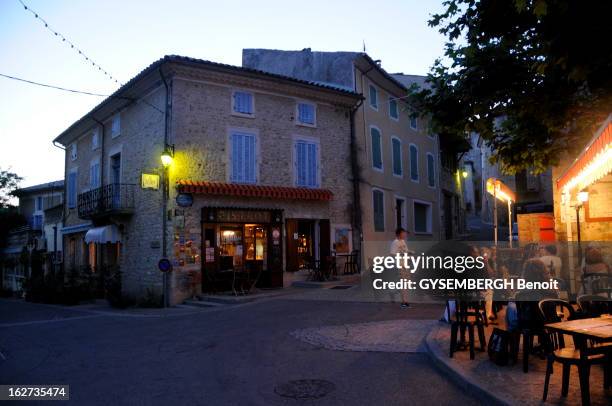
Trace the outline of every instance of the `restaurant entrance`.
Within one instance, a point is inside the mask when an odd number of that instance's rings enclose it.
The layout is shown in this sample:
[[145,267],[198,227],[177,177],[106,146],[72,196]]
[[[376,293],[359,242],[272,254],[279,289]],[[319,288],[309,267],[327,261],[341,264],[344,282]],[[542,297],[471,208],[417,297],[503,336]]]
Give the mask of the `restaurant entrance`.
[[255,285],[259,287],[282,287],[282,281],[281,210],[274,210],[215,208],[203,208],[202,234],[203,238],[203,254],[204,252],[202,287],[203,291],[213,291],[236,290],[236,279],[247,285]]
[[329,220],[323,219],[319,220],[303,219],[286,219],[287,243],[287,249],[286,270],[289,272],[294,272],[311,266],[315,260],[324,259],[330,254],[330,225]]

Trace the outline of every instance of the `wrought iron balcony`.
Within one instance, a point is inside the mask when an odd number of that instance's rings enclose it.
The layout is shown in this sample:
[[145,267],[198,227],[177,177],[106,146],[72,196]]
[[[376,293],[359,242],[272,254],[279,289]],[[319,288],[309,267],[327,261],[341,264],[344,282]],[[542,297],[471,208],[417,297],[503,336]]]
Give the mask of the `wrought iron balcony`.
[[129,214],[133,213],[134,207],[134,196],[136,185],[132,184],[110,184],[79,194],[77,204],[79,218],[88,219],[114,214]]

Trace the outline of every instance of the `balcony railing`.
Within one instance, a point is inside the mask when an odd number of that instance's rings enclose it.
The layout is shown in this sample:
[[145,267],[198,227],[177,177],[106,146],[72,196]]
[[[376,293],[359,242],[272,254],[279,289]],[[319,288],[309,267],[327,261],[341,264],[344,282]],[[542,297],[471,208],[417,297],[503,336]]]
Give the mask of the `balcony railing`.
[[85,219],[89,219],[106,215],[115,214],[131,214],[134,209],[134,193],[137,185],[131,184],[110,184],[79,194],[78,197],[78,217]]

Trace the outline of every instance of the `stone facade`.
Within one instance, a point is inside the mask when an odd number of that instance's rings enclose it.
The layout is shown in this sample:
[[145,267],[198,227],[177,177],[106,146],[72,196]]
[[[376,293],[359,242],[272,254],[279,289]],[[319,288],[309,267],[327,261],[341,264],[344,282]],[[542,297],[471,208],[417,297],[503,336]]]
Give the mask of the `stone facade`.
[[[329,219],[333,231],[334,225],[351,225],[353,188],[351,179],[350,112],[359,97],[350,92],[255,72],[240,68],[179,57],[167,57],[152,66],[162,70],[169,88],[167,144],[174,145],[174,160],[168,170],[169,194],[164,212],[164,188],[144,189],[140,186],[142,173],[159,175],[163,187],[164,173],[160,158],[166,142],[164,133],[166,102],[166,90],[158,74],[150,66],[131,82],[132,89],[147,89],[141,100],[129,103],[111,99],[75,124],[56,140],[66,146],[66,179],[74,169],[78,174],[78,194],[92,188],[90,166],[98,160],[102,163],[100,185],[108,185],[112,179],[111,156],[121,153],[120,183],[133,185],[133,207],[128,214],[120,213],[91,220],[80,218],[76,207],[65,207],[65,239],[76,240],[80,265],[87,264],[87,248],[83,241],[84,233],[91,227],[113,224],[121,231],[120,265],[124,293],[140,298],[148,292],[162,294],[163,278],[156,265],[161,257],[168,257],[175,265],[170,279],[172,303],[177,303],[201,290],[188,279],[202,270],[202,210],[203,206],[282,209],[284,218]],[[195,195],[192,207],[178,207],[175,199],[179,190],[174,186],[178,180],[209,181],[229,183],[229,134],[232,129],[246,130],[257,134],[257,185],[295,187],[293,149],[296,137],[316,140],[320,147],[320,188],[333,192],[332,201],[312,201],[260,199],[231,196]],[[253,95],[255,115],[247,117],[232,113],[232,91],[248,91]],[[296,107],[298,100],[316,104],[316,126],[297,125]],[[193,244],[190,253],[197,260],[190,264],[178,260],[174,247],[178,240],[188,238]],[[113,118],[120,114],[120,132],[113,137]],[[91,148],[94,130],[99,134],[99,148]],[[164,216],[166,220],[166,250],[164,254],[163,228]],[[77,145],[77,157],[73,159],[71,154],[73,142]],[[104,132],[97,122],[104,122]],[[86,119],[93,116],[96,121]]]

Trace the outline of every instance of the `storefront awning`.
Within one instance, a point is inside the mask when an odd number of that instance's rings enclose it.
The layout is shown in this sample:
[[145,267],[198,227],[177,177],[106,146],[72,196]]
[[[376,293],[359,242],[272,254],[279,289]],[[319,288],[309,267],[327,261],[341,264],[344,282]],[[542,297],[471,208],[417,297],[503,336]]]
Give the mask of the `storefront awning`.
[[85,243],[97,243],[101,244],[110,243],[116,243],[121,241],[119,229],[114,225],[108,225],[106,226],[93,228],[87,231],[85,235]]
[[576,187],[581,190],[612,172],[612,114],[596,133],[590,142],[572,164],[557,181],[557,188],[566,192]]
[[327,201],[332,200],[333,194],[330,190],[324,189],[318,189],[289,187],[269,186],[238,184],[215,182],[180,180],[176,182],[180,193],[188,193],[212,195],[220,195],[263,198],[294,200],[318,200]]

